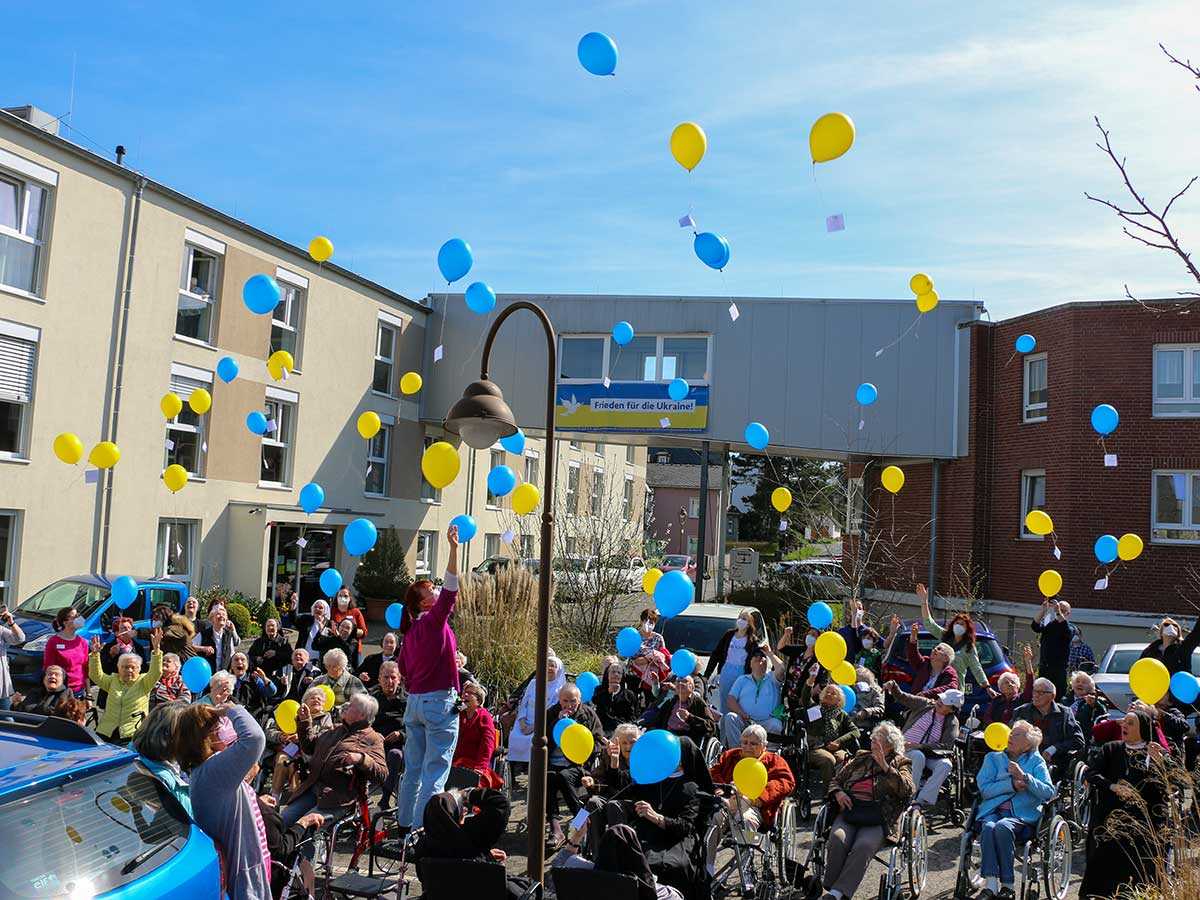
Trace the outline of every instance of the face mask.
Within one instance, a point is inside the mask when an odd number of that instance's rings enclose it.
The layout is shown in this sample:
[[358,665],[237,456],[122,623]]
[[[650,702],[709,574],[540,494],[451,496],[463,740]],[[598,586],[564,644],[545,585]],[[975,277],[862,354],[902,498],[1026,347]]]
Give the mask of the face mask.
[[654,624],[649,622],[645,622],[641,624],[641,629],[644,633],[649,634],[654,630]]
[[1165,637],[1174,637],[1178,636],[1178,629],[1172,625],[1167,625],[1162,630],[1162,635]]
[[72,621],[72,625],[75,630],[80,630],[84,628],[86,623],[84,617],[76,616]]
[[337,601],[339,608],[345,610],[349,605],[349,597],[339,597]]
[[816,637],[810,634],[806,636],[805,641],[806,646],[811,648],[815,645],[816,641]]
[[870,650],[874,647],[874,643],[875,643],[873,639],[868,638],[861,641],[862,645],[865,650]]
[[953,625],[952,629],[955,636],[961,638],[966,632],[965,626],[960,623],[957,623]]
[[231,721],[227,716],[223,716],[219,721],[217,728],[217,739],[223,744],[228,745],[237,741],[237,734]]
[[748,627],[749,624],[747,620],[743,618],[738,618],[736,625],[738,631],[745,631]]

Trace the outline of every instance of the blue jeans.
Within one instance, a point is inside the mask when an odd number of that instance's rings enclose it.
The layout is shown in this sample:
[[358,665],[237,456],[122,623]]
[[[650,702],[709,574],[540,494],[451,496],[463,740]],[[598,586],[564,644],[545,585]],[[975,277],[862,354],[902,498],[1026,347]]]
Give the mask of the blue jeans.
[[718,705],[719,714],[723,716],[729,711],[727,705],[727,698],[732,689],[733,684],[742,673],[742,665],[734,666],[726,664],[722,668],[719,676],[718,689]]
[[1013,885],[1016,845],[1027,840],[1034,834],[1034,826],[999,812],[992,812],[983,817],[980,835],[982,854],[981,873],[983,877],[997,877],[1002,885]]
[[456,708],[457,692],[453,689],[409,695],[405,715],[406,742],[404,748],[405,768],[396,805],[397,823],[401,826],[421,827],[425,808],[431,796],[443,790],[450,770],[459,727],[459,714]]
[[0,698],[0,710],[10,710],[12,707],[12,695],[7,696],[9,697]]

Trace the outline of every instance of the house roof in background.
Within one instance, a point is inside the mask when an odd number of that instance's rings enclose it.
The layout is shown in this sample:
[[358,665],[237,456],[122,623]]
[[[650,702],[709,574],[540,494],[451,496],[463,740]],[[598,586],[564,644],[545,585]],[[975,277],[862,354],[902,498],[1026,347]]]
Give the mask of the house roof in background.
[[[646,484],[653,488],[670,488],[699,490],[701,465],[660,464],[648,463],[646,469]],[[720,492],[720,470],[710,466],[709,477],[709,492]]]

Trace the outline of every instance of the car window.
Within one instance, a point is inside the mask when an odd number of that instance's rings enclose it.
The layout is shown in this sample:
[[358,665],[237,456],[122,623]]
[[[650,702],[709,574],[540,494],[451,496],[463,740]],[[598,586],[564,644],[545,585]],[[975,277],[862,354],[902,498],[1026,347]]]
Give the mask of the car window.
[[[1128,674],[1133,664],[1140,658],[1141,650],[1134,647],[1134,649],[1115,650],[1110,658],[1106,667],[1103,671],[1107,674]],[[1196,659],[1194,655],[1192,664],[1195,671]]]
[[24,601],[18,608],[18,613],[35,614],[52,617],[61,610],[72,606],[76,607],[81,615],[86,618],[91,616],[109,597],[109,588],[72,581],[59,581],[39,591]]
[[985,671],[994,665],[1003,661],[1003,652],[996,640],[984,638],[978,638],[976,642],[976,649],[981,666]]
[[669,566],[684,567],[688,565],[689,557],[685,556],[667,556],[664,561],[665,565]]
[[735,625],[735,618],[726,619],[711,617],[695,617],[683,615],[660,621],[661,630],[668,648],[671,652],[683,648],[687,648],[704,655],[710,655],[723,635]]
[[190,824],[172,796],[139,766],[132,763],[112,771],[72,781],[62,786],[0,805],[0,846],[5,846],[5,865],[0,868],[0,895],[15,898],[37,898],[63,896],[94,896],[138,879],[166,863],[184,846],[190,833]]

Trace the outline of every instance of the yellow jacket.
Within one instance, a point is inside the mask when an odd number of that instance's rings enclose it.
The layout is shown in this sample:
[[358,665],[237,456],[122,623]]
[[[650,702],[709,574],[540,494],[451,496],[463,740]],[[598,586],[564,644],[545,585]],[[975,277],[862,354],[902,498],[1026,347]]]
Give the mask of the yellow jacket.
[[89,679],[107,693],[107,702],[97,727],[97,732],[106,737],[115,733],[122,739],[130,739],[137,732],[148,711],[150,693],[162,676],[162,650],[154,650],[151,655],[149,669],[128,685],[120,679],[118,674],[107,674],[102,671],[99,654],[93,651],[89,657]]

